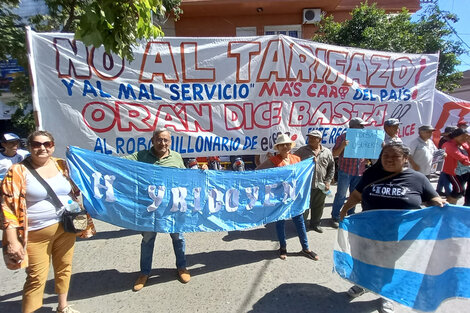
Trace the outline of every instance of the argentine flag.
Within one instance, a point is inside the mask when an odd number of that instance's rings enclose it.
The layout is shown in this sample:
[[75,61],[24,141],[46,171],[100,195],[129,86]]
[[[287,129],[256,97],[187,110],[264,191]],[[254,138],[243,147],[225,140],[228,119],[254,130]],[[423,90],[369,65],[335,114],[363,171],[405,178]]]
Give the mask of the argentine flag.
[[384,210],[368,211],[348,217],[340,225],[337,241],[334,252],[334,270],[342,277],[353,283],[413,309],[425,312],[435,311],[443,301],[455,298],[463,298],[470,299],[470,207],[448,205],[442,208],[434,207],[414,211],[396,210]]

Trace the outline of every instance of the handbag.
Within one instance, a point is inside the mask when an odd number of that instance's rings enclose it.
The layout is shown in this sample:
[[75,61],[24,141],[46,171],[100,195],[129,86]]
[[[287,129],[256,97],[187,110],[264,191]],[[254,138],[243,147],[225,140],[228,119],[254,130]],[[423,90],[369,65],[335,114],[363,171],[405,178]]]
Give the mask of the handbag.
[[63,209],[61,220],[65,231],[71,233],[79,233],[87,229],[87,223],[88,219],[87,214],[85,210],[79,209],[79,211],[71,211],[72,206],[76,205],[80,208],[76,202],[70,203],[64,206],[50,186],[39,174],[32,166],[28,161],[24,162],[24,163],[31,173],[41,184],[46,190],[51,202],[55,207],[57,211]]

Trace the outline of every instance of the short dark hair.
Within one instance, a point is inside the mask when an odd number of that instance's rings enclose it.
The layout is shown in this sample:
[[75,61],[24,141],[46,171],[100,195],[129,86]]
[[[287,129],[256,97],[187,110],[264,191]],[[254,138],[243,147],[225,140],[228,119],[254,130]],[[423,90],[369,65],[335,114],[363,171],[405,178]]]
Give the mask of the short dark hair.
[[38,130],[33,132],[28,136],[27,141],[27,146],[29,147],[34,138],[38,136],[45,136],[49,138],[52,142],[54,142],[54,138],[52,134],[50,132],[43,130]]

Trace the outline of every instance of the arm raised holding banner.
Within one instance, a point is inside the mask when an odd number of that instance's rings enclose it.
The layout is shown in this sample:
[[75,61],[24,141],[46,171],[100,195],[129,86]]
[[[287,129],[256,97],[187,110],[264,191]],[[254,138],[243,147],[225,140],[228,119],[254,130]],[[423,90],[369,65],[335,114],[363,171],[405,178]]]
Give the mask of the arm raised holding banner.
[[[411,210],[420,209],[422,204],[434,205],[443,207],[447,202],[439,197],[427,178],[423,174],[404,167],[409,154],[409,149],[400,143],[393,142],[384,146],[382,151],[380,161],[382,166],[374,166],[365,172],[361,180],[358,184],[341,210],[340,215],[342,221],[347,214],[349,209],[355,205],[361,203],[363,211],[376,210]],[[354,298],[366,292],[362,287],[355,285],[349,289],[348,294]],[[393,308],[393,304],[390,300],[383,299],[382,304],[382,309],[389,308]],[[371,221],[372,224],[378,221]]]
[[[281,134],[277,139],[273,149],[279,151],[277,155],[271,157],[256,168],[257,169],[265,169],[275,167],[280,167],[298,163],[301,159],[297,156],[291,153],[291,151],[295,144],[287,134]],[[292,218],[297,230],[302,247],[301,253],[306,256],[316,261],[319,259],[317,254],[311,250],[310,251],[308,241],[303,215],[301,214]],[[285,220],[278,220],[276,223],[276,229],[278,238],[280,245],[279,253],[282,260],[287,259],[287,245],[285,231]]]
[[[183,160],[180,154],[175,151],[170,150],[171,142],[171,135],[168,129],[156,129],[152,136],[152,142],[153,146],[148,150],[140,151],[126,157],[126,159],[168,167],[181,168],[185,168]],[[140,264],[140,274],[134,284],[133,291],[139,291],[144,287],[149,277],[152,267],[152,259],[155,241],[157,232],[143,231],[142,236]],[[176,258],[176,264],[179,280],[183,283],[188,283],[190,280],[190,274],[186,267],[185,246],[185,240],[182,233],[172,233],[170,235],[173,242],[173,246]],[[158,193],[154,196],[158,197]],[[155,198],[155,201],[160,201]]]

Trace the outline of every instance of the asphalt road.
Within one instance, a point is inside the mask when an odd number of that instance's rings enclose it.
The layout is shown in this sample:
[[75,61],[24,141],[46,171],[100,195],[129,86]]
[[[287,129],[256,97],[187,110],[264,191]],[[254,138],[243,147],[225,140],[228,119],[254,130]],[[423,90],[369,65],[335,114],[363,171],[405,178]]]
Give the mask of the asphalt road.
[[[146,286],[139,292],[132,292],[133,284],[139,273],[140,234],[95,220],[98,233],[94,238],[77,241],[74,260],[69,300],[80,313],[101,312],[161,312],[268,313],[304,312],[313,313],[362,313],[377,312],[381,299],[370,292],[350,302],[346,292],[351,285],[332,272],[332,256],[336,233],[335,229],[325,226],[323,235],[309,230],[308,236],[311,249],[319,254],[320,260],[315,262],[299,254],[301,247],[292,222],[285,223],[288,239],[288,258],[284,261],[278,258],[278,247],[274,224],[244,231],[186,234],[186,250],[188,265],[192,278],[188,284],[182,284],[177,279],[175,260],[169,235],[160,233],[157,237],[154,256],[154,269]],[[21,312],[21,292],[25,277],[24,271],[8,271],[5,266],[0,266],[0,313]],[[54,293],[53,278],[50,272],[45,292],[43,308],[36,312],[55,312],[57,299]],[[440,312],[468,312],[469,302],[457,300],[442,304]],[[333,198],[327,198],[322,224],[328,225]],[[411,312],[408,308],[396,306],[396,313]]]

